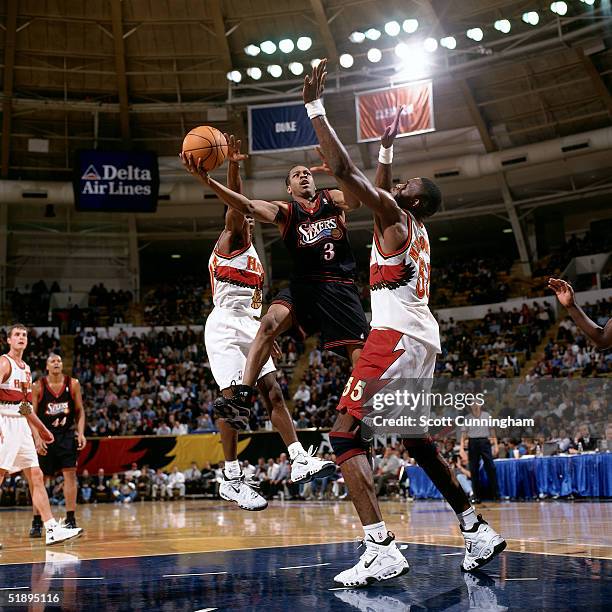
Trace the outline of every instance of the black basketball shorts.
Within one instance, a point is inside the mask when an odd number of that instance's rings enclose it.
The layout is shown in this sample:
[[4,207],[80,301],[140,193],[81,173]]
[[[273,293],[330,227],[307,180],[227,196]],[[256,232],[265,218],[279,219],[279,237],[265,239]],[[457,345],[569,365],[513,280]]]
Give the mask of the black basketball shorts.
[[60,433],[54,433],[55,439],[53,443],[47,446],[47,455],[39,455],[39,465],[44,474],[48,476],[52,476],[63,469],[76,467],[78,456],[77,443],[74,430]]

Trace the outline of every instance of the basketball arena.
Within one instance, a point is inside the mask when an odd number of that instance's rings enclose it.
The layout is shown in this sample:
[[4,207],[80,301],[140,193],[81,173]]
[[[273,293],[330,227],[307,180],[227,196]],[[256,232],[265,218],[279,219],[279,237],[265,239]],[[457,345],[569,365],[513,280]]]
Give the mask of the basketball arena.
[[612,13],[611,0],[154,0],[5,0],[0,5],[2,116],[0,158],[0,610],[113,610],[548,611],[609,610],[612,596]]

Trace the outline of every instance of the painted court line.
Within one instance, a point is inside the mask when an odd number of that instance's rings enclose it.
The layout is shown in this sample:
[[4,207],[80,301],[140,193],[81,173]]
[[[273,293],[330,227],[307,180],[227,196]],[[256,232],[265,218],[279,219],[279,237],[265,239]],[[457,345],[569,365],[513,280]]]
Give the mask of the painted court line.
[[536,581],[540,578],[534,577],[532,578],[506,578],[503,580],[508,581]]
[[309,568],[313,567],[326,566],[332,564],[328,562],[329,563],[323,563],[308,565],[292,566],[279,568],[279,570],[289,570],[294,569]]
[[70,580],[105,580],[105,578],[103,577],[50,577],[45,579],[49,581],[54,580],[63,580],[61,581]]
[[218,608],[205,608],[203,609],[196,610],[193,612],[211,612],[215,610],[218,610]]
[[26,590],[30,589],[30,586],[22,586],[18,587],[6,587],[0,588],[0,591],[17,590]]
[[455,553],[446,553],[440,555],[442,556],[455,556],[464,555],[464,552],[457,552]]
[[[223,571],[219,572],[215,572],[197,573],[190,573],[174,574],[170,574],[164,575],[161,577],[176,577],[195,576],[218,575],[226,574],[229,572]],[[217,608],[213,608],[211,609],[215,609]]]

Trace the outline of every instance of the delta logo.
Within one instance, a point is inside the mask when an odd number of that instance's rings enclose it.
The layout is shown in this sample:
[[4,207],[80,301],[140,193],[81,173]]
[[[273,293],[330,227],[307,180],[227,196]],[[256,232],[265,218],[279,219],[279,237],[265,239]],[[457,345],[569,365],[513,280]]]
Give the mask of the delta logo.
[[136,166],[129,164],[124,167],[112,164],[102,164],[101,173],[95,165],[90,164],[81,177],[82,183],[81,193],[85,195],[123,196],[130,195],[150,196],[152,192],[152,175],[150,169]]
[[334,240],[338,240],[342,237],[343,233],[339,226],[338,220],[336,216],[328,218],[322,219],[312,222],[309,221],[299,224],[297,228],[300,246],[310,246],[315,244],[322,240],[331,238]]

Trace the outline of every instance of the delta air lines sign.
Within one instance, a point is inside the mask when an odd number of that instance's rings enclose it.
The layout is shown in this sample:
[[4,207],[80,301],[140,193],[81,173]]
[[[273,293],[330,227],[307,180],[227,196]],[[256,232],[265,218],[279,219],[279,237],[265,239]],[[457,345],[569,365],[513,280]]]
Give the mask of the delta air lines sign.
[[125,212],[152,212],[156,210],[159,188],[159,172],[156,154],[149,152],[119,152],[81,151],[78,155],[74,183],[75,206],[77,210]]

